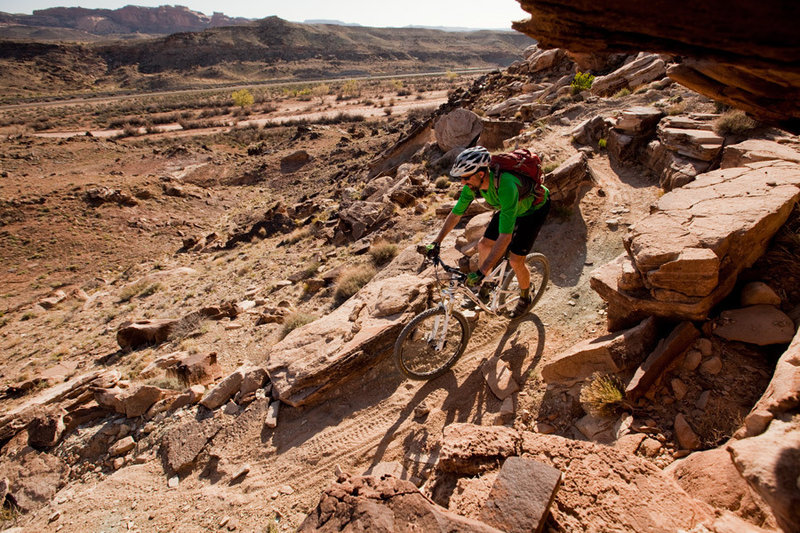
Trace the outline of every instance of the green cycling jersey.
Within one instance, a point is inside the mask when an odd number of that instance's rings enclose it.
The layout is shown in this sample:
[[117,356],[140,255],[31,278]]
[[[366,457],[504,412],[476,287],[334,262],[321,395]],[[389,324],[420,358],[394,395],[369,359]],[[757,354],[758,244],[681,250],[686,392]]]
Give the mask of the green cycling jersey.
[[[549,197],[549,190],[542,185],[544,196],[539,196],[540,201],[536,203],[536,195],[532,194],[523,199],[519,199],[519,188],[520,182],[518,178],[509,172],[502,172],[496,189],[490,186],[487,190],[480,190],[480,194],[493,209],[500,211],[499,224],[499,233],[512,233],[516,222],[516,218],[530,214],[541,207]],[[476,196],[471,187],[465,186],[462,190],[459,199],[451,211],[457,215],[463,215]],[[490,169],[490,184],[494,179],[494,174]]]

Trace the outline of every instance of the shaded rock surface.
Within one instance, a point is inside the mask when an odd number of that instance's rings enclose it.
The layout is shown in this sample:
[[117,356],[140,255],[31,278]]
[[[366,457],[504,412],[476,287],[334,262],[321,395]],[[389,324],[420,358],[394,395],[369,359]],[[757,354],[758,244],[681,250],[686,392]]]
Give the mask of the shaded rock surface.
[[385,474],[379,478],[372,476],[344,477],[325,490],[317,506],[300,526],[298,532],[312,532],[365,531],[387,533],[398,531],[425,531],[446,533],[475,532],[498,533],[502,531],[477,521],[460,516],[434,504],[424,497],[412,483]]
[[522,0],[521,7],[533,16],[528,21],[514,22],[513,27],[536,39],[542,48],[562,48],[577,53],[634,53],[644,50],[684,56],[682,62],[668,70],[669,77],[692,89],[724,103],[743,109],[759,119],[797,131],[800,126],[800,101],[797,97],[800,86],[797,64],[800,60],[800,41],[794,22],[800,15],[800,7],[775,0],[756,4],[743,1],[733,4],[719,0],[689,7],[665,2],[655,6],[630,0],[598,3],[587,0],[543,2],[535,0]]

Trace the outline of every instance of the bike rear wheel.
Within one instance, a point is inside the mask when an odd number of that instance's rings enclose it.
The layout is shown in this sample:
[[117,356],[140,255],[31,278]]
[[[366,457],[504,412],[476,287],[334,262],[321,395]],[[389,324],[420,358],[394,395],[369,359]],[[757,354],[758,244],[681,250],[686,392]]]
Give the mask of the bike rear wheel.
[[[547,260],[546,256],[540,253],[530,253],[526,258],[526,263],[529,269],[531,277],[530,290],[530,294],[532,298],[531,309],[536,305],[543,295],[549,281],[550,271],[549,261]],[[507,272],[501,286],[501,294],[498,300],[501,307],[510,312],[514,308],[519,297],[519,286],[513,268]]]
[[412,319],[400,333],[394,347],[394,359],[398,369],[409,378],[416,380],[428,380],[439,376],[448,370],[464,352],[471,333],[467,320],[462,314],[455,310],[447,314],[442,306],[424,311]]

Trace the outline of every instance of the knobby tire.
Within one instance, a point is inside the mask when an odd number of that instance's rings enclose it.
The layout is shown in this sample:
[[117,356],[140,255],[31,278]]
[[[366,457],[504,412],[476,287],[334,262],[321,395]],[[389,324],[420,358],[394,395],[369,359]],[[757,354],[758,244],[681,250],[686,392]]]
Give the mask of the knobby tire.
[[430,380],[443,374],[454,364],[465,351],[471,332],[467,320],[460,312],[453,310],[450,314],[444,346],[441,350],[437,350],[435,344],[441,337],[440,331],[434,339],[428,339],[437,317],[439,318],[439,328],[441,329],[445,316],[445,311],[441,306],[424,311],[412,319],[402,330],[395,344],[394,353],[394,358],[396,365],[401,372],[409,378],[415,380]]

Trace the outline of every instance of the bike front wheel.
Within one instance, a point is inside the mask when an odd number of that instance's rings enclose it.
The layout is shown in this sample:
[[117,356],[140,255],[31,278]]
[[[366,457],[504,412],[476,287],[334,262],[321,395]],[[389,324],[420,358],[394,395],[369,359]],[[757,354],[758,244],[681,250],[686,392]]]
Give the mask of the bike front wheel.
[[412,319],[402,330],[395,344],[394,351],[394,359],[399,370],[409,378],[416,380],[428,380],[442,375],[453,365],[464,352],[471,333],[467,319],[458,311],[446,312],[442,306],[424,311]]
[[[536,305],[543,295],[549,281],[550,271],[549,261],[547,260],[546,256],[540,253],[530,253],[526,258],[526,263],[530,272],[530,294],[532,298],[531,309]],[[509,269],[501,285],[501,293],[499,299],[499,305],[509,311],[515,306],[519,296],[519,286],[513,269]]]

